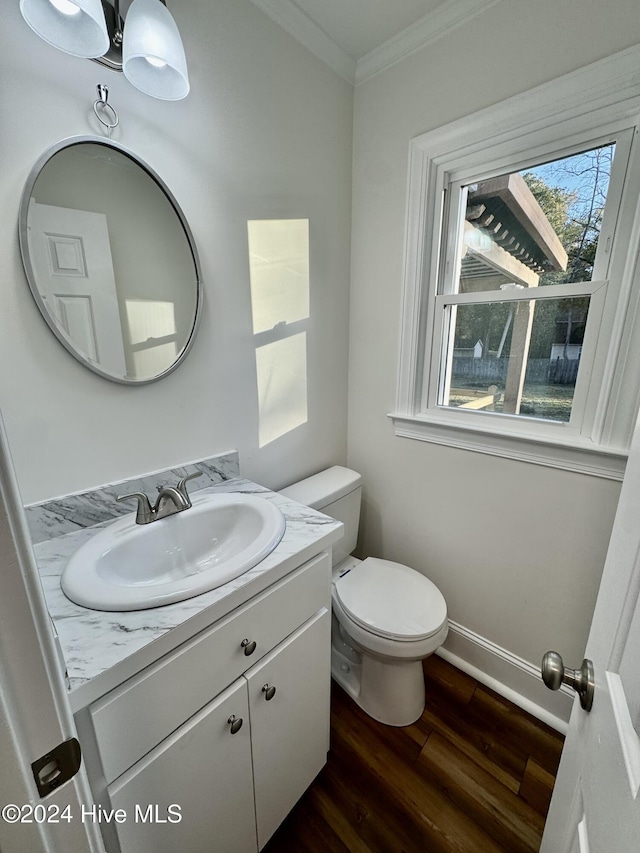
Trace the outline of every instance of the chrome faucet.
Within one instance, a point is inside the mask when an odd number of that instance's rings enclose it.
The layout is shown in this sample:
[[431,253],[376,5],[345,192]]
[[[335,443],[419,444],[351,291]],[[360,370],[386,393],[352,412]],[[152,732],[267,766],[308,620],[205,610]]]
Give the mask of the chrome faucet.
[[203,472],[198,472],[182,478],[176,487],[157,486],[158,495],[155,505],[152,507],[146,494],[139,492],[118,496],[115,500],[122,501],[136,499],[138,503],[136,515],[136,524],[147,524],[191,508],[192,504],[186,486],[187,482],[201,476]]

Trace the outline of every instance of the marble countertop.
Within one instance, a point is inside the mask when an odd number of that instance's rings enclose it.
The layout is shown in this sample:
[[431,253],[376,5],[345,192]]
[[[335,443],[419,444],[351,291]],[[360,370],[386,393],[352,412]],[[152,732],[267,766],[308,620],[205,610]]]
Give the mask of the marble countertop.
[[182,602],[141,611],[109,612],[86,609],[71,602],[61,591],[60,576],[71,554],[114,519],[33,546],[47,603],[67,671],[71,703],[75,712],[83,707],[265,589],[297,567],[338,540],[342,532],[342,524],[333,519],[249,481],[239,478],[199,490],[198,494],[233,492],[257,494],[279,506],[287,521],[283,538],[274,551],[255,567],[227,584]]

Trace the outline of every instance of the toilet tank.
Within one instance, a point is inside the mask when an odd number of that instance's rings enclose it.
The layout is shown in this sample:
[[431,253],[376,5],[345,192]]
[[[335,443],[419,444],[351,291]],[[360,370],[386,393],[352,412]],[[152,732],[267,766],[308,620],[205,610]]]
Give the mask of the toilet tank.
[[336,565],[354,551],[357,541],[361,499],[361,476],[356,472],[342,466],[334,466],[280,490],[281,494],[312,508],[344,523],[344,534],[342,539],[333,545],[333,565]]

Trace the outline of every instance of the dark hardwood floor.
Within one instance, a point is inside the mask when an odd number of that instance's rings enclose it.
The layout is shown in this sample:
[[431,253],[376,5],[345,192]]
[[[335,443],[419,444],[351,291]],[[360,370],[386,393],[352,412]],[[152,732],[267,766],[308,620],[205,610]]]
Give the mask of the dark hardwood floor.
[[367,717],[333,682],[331,744],[328,763],[266,847],[264,853],[468,853],[530,853],[538,850],[563,742],[562,736],[435,655],[424,663],[428,704],[419,722],[402,729],[384,726]]

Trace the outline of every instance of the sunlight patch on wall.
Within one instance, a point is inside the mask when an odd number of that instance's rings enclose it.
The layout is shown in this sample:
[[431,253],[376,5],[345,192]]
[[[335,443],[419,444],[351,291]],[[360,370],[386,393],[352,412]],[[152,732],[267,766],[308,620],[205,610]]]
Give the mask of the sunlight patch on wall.
[[308,419],[306,338],[310,313],[309,246],[309,219],[267,219],[247,221],[252,317],[255,340],[259,423],[258,446],[263,447],[305,423]]
[[286,220],[248,220],[248,234],[253,331],[257,333],[270,329],[282,323],[291,323],[309,317],[309,221],[305,219],[290,219]]
[[308,418],[307,401],[306,333],[303,332],[256,348],[256,358],[259,416],[259,447],[263,447],[306,422]]

